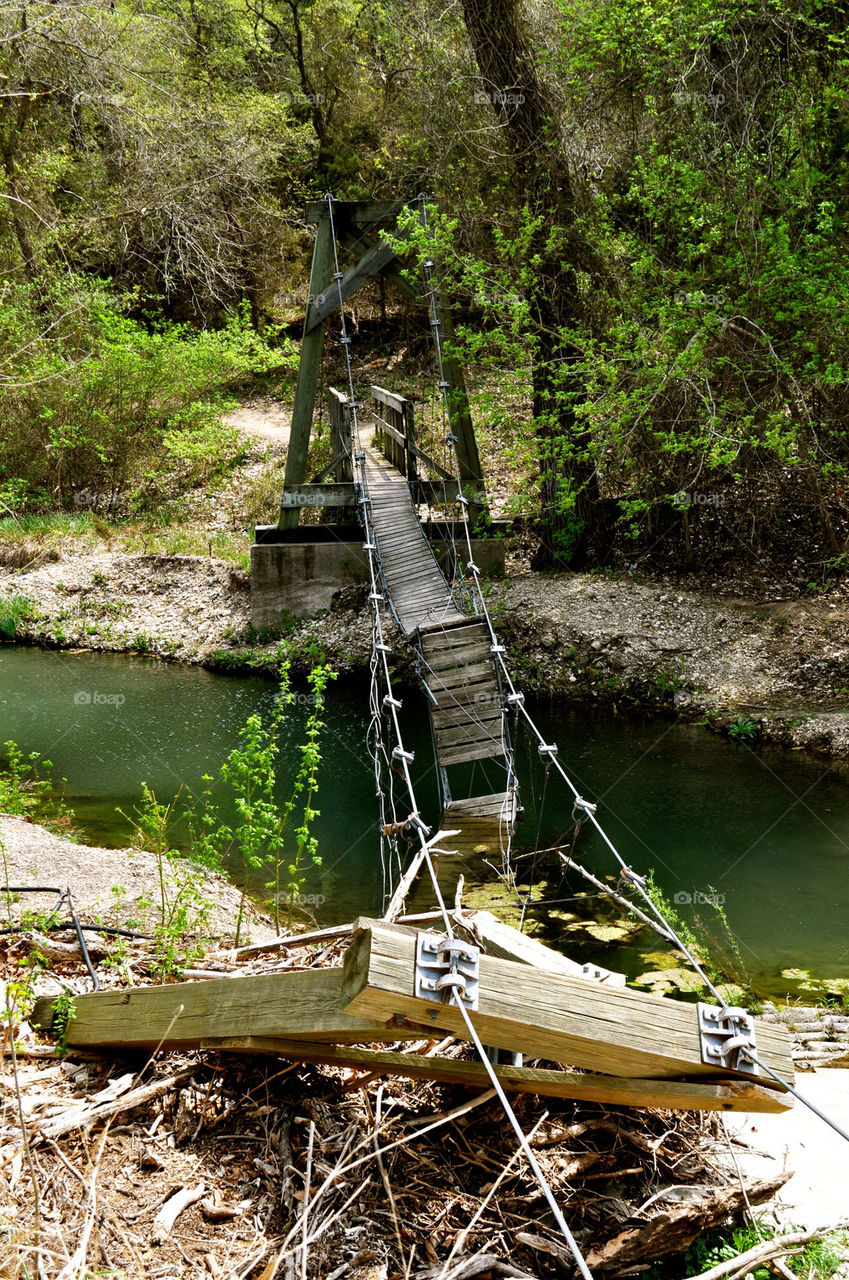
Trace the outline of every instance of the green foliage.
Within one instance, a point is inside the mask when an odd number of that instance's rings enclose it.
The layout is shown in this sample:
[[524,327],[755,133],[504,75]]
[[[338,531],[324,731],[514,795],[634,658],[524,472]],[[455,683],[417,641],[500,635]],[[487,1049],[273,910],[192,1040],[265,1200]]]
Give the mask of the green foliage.
[[143,323],[126,313],[135,300],[112,296],[102,281],[58,278],[40,285],[8,284],[0,298],[0,354],[4,361],[0,382],[0,416],[16,423],[16,431],[0,437],[0,469],[12,479],[17,510],[53,502],[70,508],[83,506],[104,514],[126,508],[134,491],[137,505],[157,494],[159,477],[174,472],[186,483],[201,483],[238,457],[242,446],[238,434],[220,424],[224,389],[235,381],[290,359],[286,345],[276,352],[252,330],[244,309],[233,314],[219,330],[194,332],[184,325]]
[[161,974],[178,973],[181,967],[203,950],[199,934],[207,925],[213,906],[205,887],[205,867],[189,858],[181,858],[173,846],[171,834],[178,810],[179,793],[166,805],[159,800],[146,782],[142,786],[142,801],[134,810],[134,816],[128,816],[119,810],[132,827],[137,848],[153,853],[156,860],[158,897],[156,906],[157,920],[154,928],[157,971]]
[[757,722],[747,719],[739,713],[736,718],[728,727],[727,732],[730,739],[738,744],[749,745],[757,741],[759,731]]
[[72,811],[65,804],[56,781],[51,775],[53,763],[36,752],[26,753],[11,739],[3,743],[5,761],[0,770],[0,812],[32,818],[51,829],[61,832],[66,838],[74,836]]
[[[291,861],[285,866],[288,877],[285,887],[288,910],[287,923],[291,924],[298,896],[302,891],[306,866],[321,866],[317,842],[312,830],[313,821],[321,814],[314,804],[318,788],[318,778],[321,761],[321,733],[324,727],[323,714],[325,702],[325,692],[328,682],[336,679],[336,674],[325,664],[319,664],[310,671],[308,678],[311,700],[304,740],[300,748],[300,760],[290,796],[283,810],[283,825],[285,830],[300,800],[302,807],[300,823],[294,831],[295,851]],[[275,922],[280,930],[281,880],[281,861],[279,857],[275,859],[275,880],[267,886],[274,889]]]
[[[265,722],[260,714],[250,715],[239,733],[240,744],[232,749],[222,765],[217,779],[204,774],[201,795],[187,806],[193,860],[213,869],[222,865],[226,856],[236,856],[242,864],[242,890],[235,925],[236,945],[241,938],[248,876],[270,865],[274,876],[265,886],[273,892],[271,904],[279,931],[283,920],[281,908],[286,907],[286,922],[291,925],[308,870],[322,865],[312,824],[320,814],[315,802],[318,790],[326,686],[336,676],[325,663],[317,663],[308,675],[309,710],[297,766],[286,801],[278,801],[276,772],[280,740],[294,696],[291,689],[288,659],[280,652],[277,671],[280,684],[271,715]],[[235,806],[236,822],[226,821],[221,814],[228,800]]]
[[74,1018],[76,1012],[74,992],[66,990],[56,997],[53,1003],[53,1011],[52,1032],[54,1037],[56,1050],[60,1058],[67,1053],[67,1028],[69,1020]]
[[[683,1277],[698,1276],[708,1269],[735,1258],[761,1243],[780,1239],[782,1235],[791,1233],[797,1228],[791,1227],[781,1229],[757,1219],[750,1225],[726,1231],[714,1230],[699,1238],[688,1250],[684,1259]],[[827,1280],[837,1273],[846,1257],[846,1232],[835,1232],[824,1238],[811,1241],[801,1250],[788,1256],[785,1261],[790,1271],[805,1280]],[[773,1274],[768,1265],[762,1265],[749,1273],[753,1280],[770,1280]],[[650,1280],[661,1280],[668,1272],[666,1265],[658,1265],[647,1273]],[[682,1274],[679,1265],[675,1272],[676,1277]]]
[[0,643],[13,642],[19,634],[22,622],[33,615],[35,607],[29,598],[20,594],[0,597]]

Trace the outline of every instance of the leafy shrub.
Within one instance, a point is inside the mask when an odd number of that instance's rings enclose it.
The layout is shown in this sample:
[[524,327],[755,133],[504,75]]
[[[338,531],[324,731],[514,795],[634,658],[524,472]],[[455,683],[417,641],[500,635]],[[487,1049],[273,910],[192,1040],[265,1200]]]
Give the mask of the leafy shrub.
[[4,475],[4,504],[18,510],[53,505],[114,511],[143,476],[181,467],[193,483],[204,479],[238,449],[238,437],[218,422],[228,385],[292,360],[292,346],[284,341],[277,351],[252,330],[244,309],[219,330],[195,332],[185,325],[165,324],[146,326],[126,313],[135,299],[111,297],[102,281],[73,277],[44,286],[8,282],[0,298],[0,419],[16,423],[16,430],[0,439],[0,470]]

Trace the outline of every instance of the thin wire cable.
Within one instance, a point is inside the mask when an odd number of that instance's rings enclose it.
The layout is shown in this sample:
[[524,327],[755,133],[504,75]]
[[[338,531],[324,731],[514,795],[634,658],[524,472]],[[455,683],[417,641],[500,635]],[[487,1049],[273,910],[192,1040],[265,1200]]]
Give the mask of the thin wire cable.
[[[506,1115],[514,1131],[533,1175],[542,1191],[556,1222],[574,1257],[579,1271],[584,1280],[594,1280],[579,1246],[566,1222],[548,1181],[540,1166],[482,1043],[475,1027],[458,991],[451,987],[451,996],[463,1019],[469,1036],[483,1064]],[[425,859],[437,899],[437,903],[448,937],[454,938],[453,924],[445,903],[429,851],[427,849]]]
[[[448,934],[453,937],[453,927],[436,876],[427,840],[430,831],[419,814],[409,768],[413,755],[404,749],[397,711],[397,700],[391,697],[391,681],[387,655],[390,647],[385,643],[379,606],[384,596],[376,590],[377,576],[375,570],[376,548],[373,538],[373,525],[370,514],[364,452],[361,447],[346,326],[333,215],[333,199],[328,194],[327,199],[335,267],[333,278],[338,287],[339,305],[352,411],[352,432],[356,446],[356,459],[361,475],[362,488],[360,505],[365,533],[371,585],[370,597],[374,610],[374,648],[380,655],[380,663],[389,695],[387,702],[397,745],[392,754],[399,761],[413,809],[409,821],[413,823],[418,833],[424,858],[428,867]],[[530,1167],[575,1258],[584,1280],[593,1280],[577,1244],[568,1227],[550,1188],[498,1079],[488,1062],[485,1051],[462,1003],[458,1000],[458,1005],[472,1039],[525,1154]]]
[[788,1092],[849,1143],[849,1133],[822,1111],[816,1104],[799,1092],[782,1077],[763,1062],[752,1048],[744,1048],[739,1051],[779,1084]]

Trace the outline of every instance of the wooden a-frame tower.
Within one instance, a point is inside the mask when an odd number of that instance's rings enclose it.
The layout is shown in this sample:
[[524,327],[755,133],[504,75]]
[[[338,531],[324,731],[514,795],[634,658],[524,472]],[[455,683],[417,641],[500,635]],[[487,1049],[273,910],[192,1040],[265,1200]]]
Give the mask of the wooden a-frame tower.
[[[395,250],[381,238],[380,228],[391,228],[397,234],[397,220],[404,203],[333,201],[332,221],[327,199],[308,203],[305,217],[316,229],[301,352],[278,529],[292,529],[298,525],[301,507],[310,501],[304,487],[326,322],[339,307],[339,285],[343,301],[353,295],[367,280],[379,274],[408,297],[421,301],[422,295],[407,279]],[[470,496],[471,515],[485,506],[483,477],[462,368],[451,354],[444,351],[443,366],[451,428],[459,462],[461,488]],[[306,487],[317,491],[311,496],[316,505],[344,506],[351,485],[333,484]],[[437,294],[436,317],[443,341],[450,343],[453,332],[449,310]],[[354,255],[354,262],[344,272],[340,281],[334,280],[334,234],[338,247]]]

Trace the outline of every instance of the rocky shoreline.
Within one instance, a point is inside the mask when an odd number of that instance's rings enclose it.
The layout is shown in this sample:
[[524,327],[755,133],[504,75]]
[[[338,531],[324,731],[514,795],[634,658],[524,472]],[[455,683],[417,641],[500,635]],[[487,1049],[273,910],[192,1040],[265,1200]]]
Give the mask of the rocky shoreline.
[[[743,738],[849,761],[849,603],[839,591],[811,598],[759,601],[703,590],[682,590],[624,575],[588,574],[538,574],[523,572],[492,583],[488,603],[518,685],[532,696],[563,702],[654,710],[724,731],[737,720]],[[0,594],[24,596],[32,603],[17,632],[19,641],[48,647],[139,653],[226,670],[272,673],[279,658],[280,637],[255,636],[250,629],[250,586],[247,572],[213,556],[128,554],[103,547],[23,569],[0,570]],[[296,669],[305,668],[318,648],[342,674],[361,674],[368,669],[371,628],[363,590],[349,589],[321,617],[287,625],[282,634]],[[398,669],[413,678],[403,647],[395,640]]]

